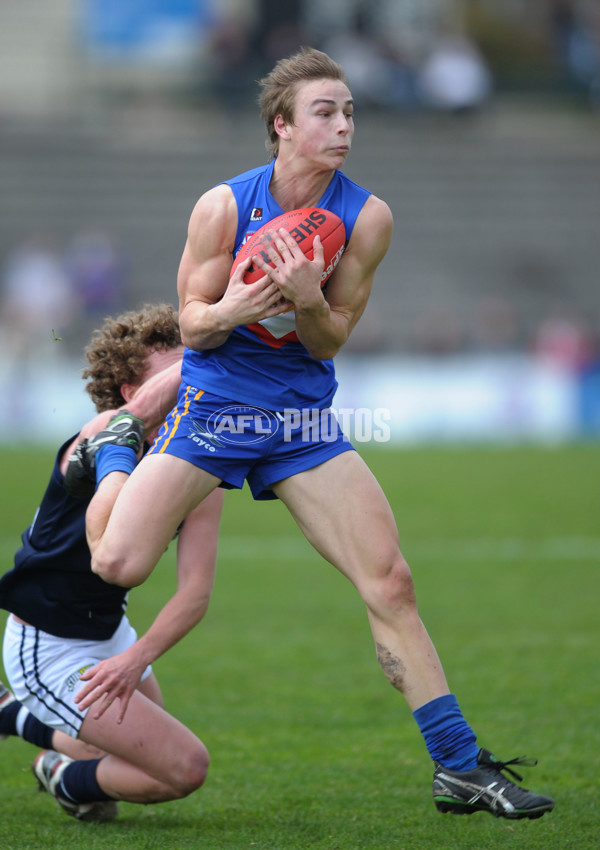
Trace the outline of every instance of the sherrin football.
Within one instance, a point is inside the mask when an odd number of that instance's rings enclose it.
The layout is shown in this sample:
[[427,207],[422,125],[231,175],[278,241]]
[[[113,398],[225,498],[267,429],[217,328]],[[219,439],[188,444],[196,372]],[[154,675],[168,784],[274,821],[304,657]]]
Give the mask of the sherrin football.
[[[273,265],[271,252],[275,250],[268,235],[269,231],[284,228],[290,233],[308,259],[313,259],[313,244],[316,234],[320,237],[324,253],[324,269],[321,281],[322,287],[335,269],[344,251],[346,238],[344,224],[337,215],[325,209],[310,207],[289,211],[269,221],[257,231],[243,244],[235,258],[230,273],[230,277],[239,264],[249,257],[260,254],[268,264]],[[262,270],[252,263],[243,276],[244,282],[248,284],[255,282],[263,276]]]

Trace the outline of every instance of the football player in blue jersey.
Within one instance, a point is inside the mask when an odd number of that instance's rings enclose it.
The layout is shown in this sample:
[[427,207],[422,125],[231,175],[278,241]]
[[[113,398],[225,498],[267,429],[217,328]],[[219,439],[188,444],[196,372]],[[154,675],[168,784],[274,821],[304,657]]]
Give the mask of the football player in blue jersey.
[[[480,746],[447,683],[438,655],[419,615],[411,572],[400,550],[393,512],[376,479],[338,426],[329,409],[337,385],[333,359],[346,342],[365,309],[377,269],[392,239],[392,215],[388,205],[342,173],[354,136],[353,100],[342,68],[323,52],[307,48],[279,62],[261,82],[260,103],[272,153],[272,161],[217,185],[201,196],[192,213],[178,278],[182,338],[185,344],[179,398],[154,446],[125,483],[105,528],[100,523],[93,529],[93,569],[107,581],[132,587],[146,580],[181,520],[217,487],[240,488],[246,479],[255,498],[282,499],[311,544],[355,585],[366,606],[379,662],[390,683],[404,695],[434,763],[433,797],[438,810],[464,814],[482,810],[507,818],[537,818],[554,807],[552,799],[525,791],[501,772],[506,765]],[[317,237],[311,260],[287,230],[271,231],[273,267],[258,255],[239,264],[230,279],[233,257],[256,230],[286,211],[317,206],[337,214],[345,224],[347,247],[326,286],[322,290],[323,250]],[[114,686],[98,677],[84,702],[114,693]],[[251,261],[265,272],[262,278],[247,286],[242,278]]]
[[[164,710],[159,687],[151,663],[190,630],[205,615],[212,589],[223,492],[217,492],[187,515],[177,538],[177,589],[143,637],[138,638],[125,613],[128,589],[107,584],[91,571],[84,519],[95,488],[86,489],[86,474],[68,484],[73,470],[78,471],[83,457],[88,477],[99,482],[98,508],[109,511],[112,500],[142,451],[143,417],[148,441],[174,402],[179,384],[182,349],[177,314],[170,305],[150,305],[106,320],[87,348],[86,388],[100,413],[59,449],[46,492],[16,554],[13,568],[0,579],[0,606],[11,612],[6,625],[3,660],[13,693],[0,684],[0,736],[17,735],[44,748],[32,765],[41,788],[49,790],[66,812],[83,820],[107,820],[115,816],[117,800],[145,803],[167,801],[187,795],[202,785],[210,762],[205,746],[192,732]],[[78,705],[77,695],[86,677],[99,667],[105,675],[127,682],[128,687],[92,711]],[[100,492],[107,469],[110,488]],[[102,458],[109,444],[113,451],[108,462]]]

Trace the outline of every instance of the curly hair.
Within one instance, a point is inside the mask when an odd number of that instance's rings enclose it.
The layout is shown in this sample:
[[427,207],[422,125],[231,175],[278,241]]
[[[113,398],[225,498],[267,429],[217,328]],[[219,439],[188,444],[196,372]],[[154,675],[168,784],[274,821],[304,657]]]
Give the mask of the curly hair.
[[125,400],[121,394],[121,385],[141,383],[147,363],[146,359],[149,353],[156,350],[167,350],[181,345],[181,340],[177,313],[170,304],[145,305],[138,311],[127,311],[116,317],[107,317],[102,327],[94,332],[84,352],[89,364],[82,372],[83,379],[87,379],[86,390],[92,399],[99,413],[121,406]]
[[274,128],[274,120],[279,114],[288,123],[293,123],[296,91],[299,84],[306,81],[325,79],[338,80],[349,85],[343,67],[325,53],[310,47],[302,47],[296,54],[278,61],[269,74],[259,81],[261,90],[258,101],[261,111],[261,116],[266,126],[268,137],[266,145],[272,156],[276,158],[279,148],[279,137]]

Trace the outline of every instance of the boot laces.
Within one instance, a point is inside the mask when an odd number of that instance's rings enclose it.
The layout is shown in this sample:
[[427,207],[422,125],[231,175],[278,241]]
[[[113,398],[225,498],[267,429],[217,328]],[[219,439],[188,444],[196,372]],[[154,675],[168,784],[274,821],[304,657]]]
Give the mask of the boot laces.
[[499,771],[505,771],[508,773],[518,781],[523,781],[523,777],[515,770],[511,769],[510,765],[537,766],[537,759],[524,756],[520,756],[507,761],[503,761],[495,758],[492,763]]

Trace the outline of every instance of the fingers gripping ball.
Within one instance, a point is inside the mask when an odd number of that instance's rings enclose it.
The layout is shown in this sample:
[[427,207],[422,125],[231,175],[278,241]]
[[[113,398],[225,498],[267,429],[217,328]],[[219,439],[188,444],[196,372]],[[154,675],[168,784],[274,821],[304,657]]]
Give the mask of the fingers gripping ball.
[[[293,210],[267,222],[242,245],[233,263],[230,277],[241,262],[254,255],[261,255],[268,264],[273,265],[271,252],[275,250],[269,237],[269,232],[281,228],[287,230],[297,243],[306,257],[313,260],[313,243],[316,235],[320,237],[324,254],[324,269],[321,282],[322,287],[335,269],[344,251],[346,238],[344,224],[337,215],[327,210],[312,207]],[[244,282],[250,284],[260,279],[264,275],[261,269],[252,264],[244,274]]]

